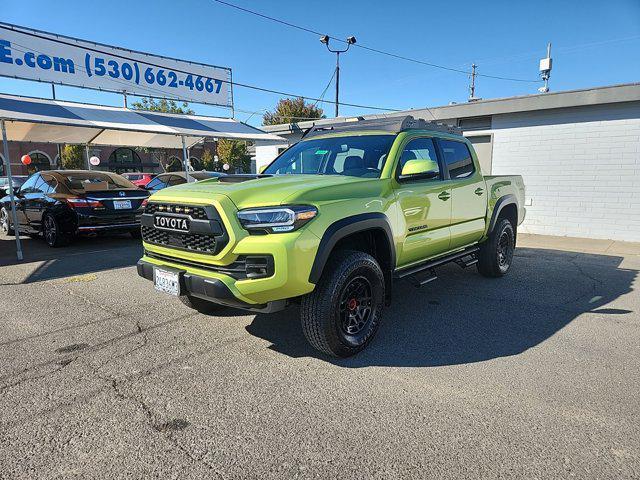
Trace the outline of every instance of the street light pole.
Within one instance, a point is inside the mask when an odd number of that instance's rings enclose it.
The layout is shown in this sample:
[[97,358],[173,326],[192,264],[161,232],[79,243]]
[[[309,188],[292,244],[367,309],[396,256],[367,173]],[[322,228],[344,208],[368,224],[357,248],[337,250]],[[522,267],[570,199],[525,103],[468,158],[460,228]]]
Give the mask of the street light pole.
[[336,76],[335,103],[335,117],[339,117],[339,73],[340,75],[339,57],[340,53],[343,53],[347,51],[351,45],[356,43],[356,38],[353,36],[348,37],[346,40],[347,47],[342,50],[334,50],[330,48],[329,44],[330,38],[328,35],[325,35],[320,38],[320,42],[324,44],[331,53],[336,53],[336,68],[335,72]]

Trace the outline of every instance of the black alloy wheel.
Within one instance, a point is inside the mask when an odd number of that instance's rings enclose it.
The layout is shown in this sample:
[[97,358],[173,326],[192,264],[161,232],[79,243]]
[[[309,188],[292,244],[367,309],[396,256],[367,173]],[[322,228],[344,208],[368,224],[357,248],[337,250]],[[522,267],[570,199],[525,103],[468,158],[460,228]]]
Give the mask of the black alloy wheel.
[[363,276],[354,277],[344,288],[340,300],[340,325],[344,334],[349,335],[358,335],[369,323],[372,316],[372,289],[369,280]]
[[502,272],[506,272],[509,268],[513,257],[514,249],[513,234],[512,230],[505,228],[501,233],[498,242],[497,254],[499,267]]
[[51,247],[58,247],[66,245],[69,241],[69,237],[62,232],[58,223],[53,215],[49,214],[45,214],[43,218],[43,227],[42,227],[44,238],[47,244]]

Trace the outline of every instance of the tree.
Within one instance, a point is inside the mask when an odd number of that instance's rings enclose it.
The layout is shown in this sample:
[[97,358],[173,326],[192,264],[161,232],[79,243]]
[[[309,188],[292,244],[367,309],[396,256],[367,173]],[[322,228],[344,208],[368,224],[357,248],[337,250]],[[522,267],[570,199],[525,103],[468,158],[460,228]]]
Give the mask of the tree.
[[219,139],[217,143],[217,153],[221,164],[230,164],[230,171],[239,171],[243,173],[250,171],[250,157],[248,153],[246,143],[240,140],[224,139]]
[[85,168],[85,161],[83,157],[83,147],[80,145],[65,145],[61,151],[61,165],[63,169],[81,169]]
[[219,170],[219,166],[217,164],[220,162],[215,162],[215,158],[210,149],[206,148],[203,152],[201,158],[202,168],[207,171],[215,171]]
[[194,114],[193,110],[189,108],[189,104],[183,101],[181,105],[179,105],[173,100],[161,99],[157,100],[152,98],[146,98],[146,97],[132,104],[132,109],[152,111],[164,113],[185,114],[189,115]]
[[[180,105],[173,100],[145,98],[131,104],[133,109],[165,113],[182,114],[194,114],[193,110],[189,108],[189,104],[183,101]],[[177,168],[174,160],[169,162],[169,153],[166,149],[154,148],[141,148],[138,150],[151,154],[158,162],[162,167],[164,171],[178,171],[183,169],[181,162]]]
[[293,99],[287,98],[280,99],[273,112],[266,112],[263,116],[263,125],[272,125],[286,123],[293,123],[306,120],[313,119],[325,118],[323,109],[311,103],[306,103],[302,97]]

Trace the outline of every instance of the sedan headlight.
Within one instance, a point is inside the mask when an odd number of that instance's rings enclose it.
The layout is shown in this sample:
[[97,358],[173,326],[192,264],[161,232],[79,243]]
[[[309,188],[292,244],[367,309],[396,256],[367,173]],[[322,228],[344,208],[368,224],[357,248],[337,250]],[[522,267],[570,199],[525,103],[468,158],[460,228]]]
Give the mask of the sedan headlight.
[[260,231],[260,230],[273,233],[279,233],[290,232],[298,229],[311,220],[317,215],[317,209],[312,206],[287,206],[283,207],[273,207],[253,208],[241,210],[237,213],[238,218],[242,226],[247,230]]

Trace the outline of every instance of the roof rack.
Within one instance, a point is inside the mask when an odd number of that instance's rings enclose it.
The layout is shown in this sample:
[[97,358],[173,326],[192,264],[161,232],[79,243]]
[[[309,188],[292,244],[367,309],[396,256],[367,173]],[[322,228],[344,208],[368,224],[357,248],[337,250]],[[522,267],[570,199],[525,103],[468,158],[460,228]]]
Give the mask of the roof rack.
[[324,123],[320,125],[314,125],[304,133],[303,138],[321,135],[329,133],[337,133],[366,130],[380,130],[392,133],[397,133],[408,130],[426,130],[444,132],[444,133],[462,135],[462,130],[457,127],[436,122],[428,121],[421,119],[415,119],[412,115],[402,116],[366,119],[359,117],[334,123]]

